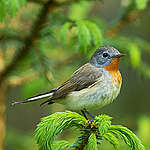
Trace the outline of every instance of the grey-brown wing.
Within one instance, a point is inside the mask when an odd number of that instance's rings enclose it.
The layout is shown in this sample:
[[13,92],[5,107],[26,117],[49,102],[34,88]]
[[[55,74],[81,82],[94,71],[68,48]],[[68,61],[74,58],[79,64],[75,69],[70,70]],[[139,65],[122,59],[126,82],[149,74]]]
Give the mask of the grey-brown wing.
[[71,78],[62,84],[62,85],[55,89],[55,91],[51,99],[52,100],[59,98],[65,97],[68,93],[75,91],[78,91],[88,87],[95,83],[102,75],[102,74],[101,70],[88,63],[86,64],[81,67],[73,74]]

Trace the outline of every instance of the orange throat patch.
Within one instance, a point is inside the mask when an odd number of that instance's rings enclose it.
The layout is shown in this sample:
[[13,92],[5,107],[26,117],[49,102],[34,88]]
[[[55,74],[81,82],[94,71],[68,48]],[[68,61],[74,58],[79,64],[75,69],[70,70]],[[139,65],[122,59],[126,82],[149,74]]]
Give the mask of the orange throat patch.
[[117,83],[117,85],[120,85],[122,81],[122,79],[121,75],[119,71],[119,66],[120,58],[115,58],[115,60],[114,58],[110,64],[105,66],[104,68],[108,71],[110,72],[108,73],[110,73],[112,77],[112,81]]

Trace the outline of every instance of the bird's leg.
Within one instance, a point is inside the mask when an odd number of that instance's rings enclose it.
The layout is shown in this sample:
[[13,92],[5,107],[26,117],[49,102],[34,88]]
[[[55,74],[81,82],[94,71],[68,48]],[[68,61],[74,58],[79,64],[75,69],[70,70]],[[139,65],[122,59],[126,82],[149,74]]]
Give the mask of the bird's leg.
[[89,113],[85,108],[84,111],[86,113],[93,118],[96,118],[94,116]]
[[85,110],[81,110],[82,113],[84,117],[88,120],[88,119],[84,111]]

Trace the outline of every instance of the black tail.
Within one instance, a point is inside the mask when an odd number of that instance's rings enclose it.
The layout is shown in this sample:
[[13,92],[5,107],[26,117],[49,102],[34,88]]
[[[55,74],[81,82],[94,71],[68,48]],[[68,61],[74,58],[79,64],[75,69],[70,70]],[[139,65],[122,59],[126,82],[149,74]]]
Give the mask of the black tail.
[[50,92],[47,92],[39,94],[34,96],[21,101],[15,102],[12,103],[13,106],[17,104],[19,104],[31,102],[39,100],[47,97],[51,97],[53,94],[55,90],[51,90]]

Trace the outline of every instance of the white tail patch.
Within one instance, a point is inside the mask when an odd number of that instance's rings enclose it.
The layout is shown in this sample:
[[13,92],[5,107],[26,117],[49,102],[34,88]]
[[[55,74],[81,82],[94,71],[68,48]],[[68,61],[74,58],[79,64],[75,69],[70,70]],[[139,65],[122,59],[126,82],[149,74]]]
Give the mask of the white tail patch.
[[24,103],[31,102],[39,100],[43,98],[49,97],[53,95],[53,94],[52,90],[51,92],[49,92],[37,95],[29,98],[22,101],[20,101],[12,103],[12,105]]
[[51,96],[53,93],[49,93],[41,95],[40,95],[33,97],[30,98],[25,101],[32,101],[40,99]]

